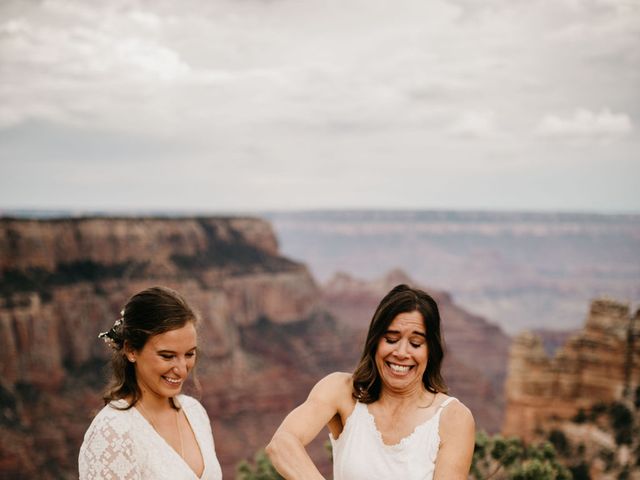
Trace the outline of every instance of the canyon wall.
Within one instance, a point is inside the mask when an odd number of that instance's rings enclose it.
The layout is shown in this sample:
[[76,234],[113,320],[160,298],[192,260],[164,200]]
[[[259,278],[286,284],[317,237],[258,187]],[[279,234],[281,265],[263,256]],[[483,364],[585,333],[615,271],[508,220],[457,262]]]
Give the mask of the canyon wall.
[[[285,414],[305,397],[313,382],[329,371],[353,368],[349,347],[353,341],[317,303],[321,293],[305,266],[280,256],[273,231],[267,222],[252,218],[202,218],[180,219],[154,218],[94,218],[39,221],[0,218],[0,475],[4,478],[76,478],[77,453],[85,431],[94,413],[102,406],[100,393],[105,384],[109,350],[96,334],[109,328],[130,295],[151,285],[162,284],[180,291],[201,314],[198,375],[202,387],[199,395],[212,420],[219,455],[226,478],[232,478],[235,464],[265,444]],[[314,450],[327,470],[328,461],[321,445]]]
[[[285,415],[305,398],[311,386],[326,373],[337,370],[352,371],[360,355],[365,331],[376,304],[397,283],[415,283],[397,270],[370,284],[342,275],[321,289],[304,265],[281,256],[271,225],[257,218],[95,218],[36,220],[0,218],[0,478],[76,478],[77,453],[86,429],[101,404],[101,391],[107,380],[107,365],[110,351],[96,335],[110,327],[129,296],[151,285],[165,285],[180,291],[200,313],[198,377],[202,388],[188,384],[188,393],[198,395],[210,416],[225,478],[233,478],[235,465],[264,446]],[[509,340],[500,329],[458,307],[445,292],[429,289],[440,305],[448,351],[443,370],[452,392],[473,409],[479,428],[498,430],[502,416],[502,384]],[[311,445],[311,454],[326,474],[332,469],[321,438]]]
[[640,310],[632,316],[629,306],[609,299],[600,299],[592,302],[589,314],[584,328],[572,337],[551,357],[547,357],[540,337],[530,333],[523,333],[514,340],[510,353],[508,374],[505,387],[506,409],[503,434],[519,436],[528,441],[541,439],[560,422],[574,418],[581,410],[586,411],[599,404],[608,404],[621,401],[633,402],[632,398],[640,383]]

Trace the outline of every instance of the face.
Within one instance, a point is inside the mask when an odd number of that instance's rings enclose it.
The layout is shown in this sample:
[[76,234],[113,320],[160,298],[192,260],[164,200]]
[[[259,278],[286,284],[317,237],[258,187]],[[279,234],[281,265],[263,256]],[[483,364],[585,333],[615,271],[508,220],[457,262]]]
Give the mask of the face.
[[137,381],[144,397],[150,395],[161,399],[173,397],[181,391],[183,384],[194,365],[196,357],[196,331],[193,322],[188,322],[183,327],[169,331],[150,337],[142,349],[127,352],[127,356],[130,361],[134,361]]
[[428,350],[426,339],[426,332],[422,315],[416,311],[398,314],[378,342],[377,350],[375,356],[375,361],[382,380],[383,388],[398,392],[407,392],[423,387],[422,378],[427,366]]

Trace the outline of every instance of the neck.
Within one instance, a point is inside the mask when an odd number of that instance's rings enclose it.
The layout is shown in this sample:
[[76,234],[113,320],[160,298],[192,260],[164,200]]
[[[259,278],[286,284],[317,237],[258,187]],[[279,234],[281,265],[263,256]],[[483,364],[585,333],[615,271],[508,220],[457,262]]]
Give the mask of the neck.
[[140,389],[142,394],[138,401],[147,411],[156,412],[160,412],[172,409],[173,408],[172,399],[167,397],[158,396],[144,389]]
[[401,408],[405,406],[416,406],[414,405],[424,406],[428,405],[435,398],[435,394],[427,391],[422,384],[420,384],[408,389],[400,391],[391,389],[384,386],[381,390],[380,397],[378,401],[382,404],[394,404],[397,408]]

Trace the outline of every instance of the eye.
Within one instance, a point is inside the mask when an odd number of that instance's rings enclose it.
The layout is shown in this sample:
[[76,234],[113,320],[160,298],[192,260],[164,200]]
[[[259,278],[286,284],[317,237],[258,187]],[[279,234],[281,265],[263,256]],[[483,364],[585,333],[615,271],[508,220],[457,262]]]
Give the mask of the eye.
[[385,337],[385,339],[386,343],[391,344],[393,344],[397,342],[398,340],[397,338],[391,337]]
[[160,355],[163,359],[168,360],[172,359],[175,356],[171,354],[160,354]]
[[187,355],[184,355],[188,358],[191,358],[195,356],[196,354],[195,350],[194,352],[189,352],[185,354]]
[[415,348],[418,348],[422,346],[424,344],[421,342],[417,342],[419,343],[414,342],[410,342],[411,346]]

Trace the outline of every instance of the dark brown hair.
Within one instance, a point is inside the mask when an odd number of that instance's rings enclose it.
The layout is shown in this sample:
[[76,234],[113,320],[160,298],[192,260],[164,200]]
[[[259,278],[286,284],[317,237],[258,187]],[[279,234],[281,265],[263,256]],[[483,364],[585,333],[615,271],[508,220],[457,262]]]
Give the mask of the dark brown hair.
[[125,354],[125,346],[139,351],[144,347],[150,337],[183,327],[189,322],[197,323],[198,317],[185,300],[178,292],[166,287],[151,287],[132,296],[125,305],[120,318],[111,330],[102,335],[108,338],[108,342],[114,349],[111,361],[111,381],[105,392],[103,399],[106,404],[114,400],[126,398],[130,403],[122,409],[132,408],[141,397],[141,392],[137,382],[134,364],[129,362]]
[[381,381],[375,360],[378,343],[396,316],[402,313],[419,312],[422,316],[426,332],[426,339],[428,351],[427,366],[422,379],[424,385],[427,390],[434,393],[440,392],[447,393],[447,388],[440,371],[444,354],[443,340],[440,329],[440,314],[435,300],[424,291],[402,284],[396,286],[382,299],[375,312],[370,324],[361,358],[353,376],[353,398],[364,403],[372,403],[379,399],[381,391]]

